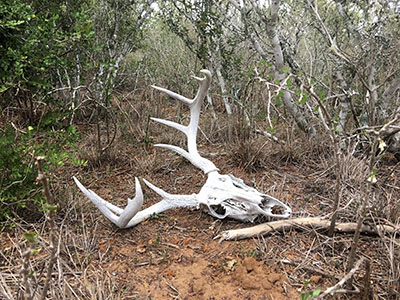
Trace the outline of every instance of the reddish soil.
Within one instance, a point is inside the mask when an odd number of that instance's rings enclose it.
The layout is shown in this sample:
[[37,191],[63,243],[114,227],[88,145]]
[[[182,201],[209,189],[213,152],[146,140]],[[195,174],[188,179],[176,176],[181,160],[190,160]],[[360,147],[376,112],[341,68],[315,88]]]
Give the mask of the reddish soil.
[[222,225],[215,222],[212,218],[197,211],[178,210],[161,219],[148,221],[135,228],[114,233],[111,238],[109,232],[103,231],[105,236],[98,240],[99,256],[104,256],[102,263],[94,262],[93,267],[102,269],[118,281],[122,288],[128,288],[130,295],[126,298],[135,297],[139,299],[272,299],[298,299],[298,292],[291,287],[286,277],[277,264],[267,264],[257,259],[253,241],[227,242],[220,244],[213,238],[217,228]]

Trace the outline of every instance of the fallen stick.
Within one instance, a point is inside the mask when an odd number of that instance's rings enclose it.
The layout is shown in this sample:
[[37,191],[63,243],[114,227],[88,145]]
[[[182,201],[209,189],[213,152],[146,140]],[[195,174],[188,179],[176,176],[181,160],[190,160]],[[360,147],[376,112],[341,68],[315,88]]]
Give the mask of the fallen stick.
[[[225,240],[237,240],[266,235],[273,232],[280,232],[294,228],[306,227],[310,227],[318,229],[328,229],[330,225],[330,220],[319,217],[308,217],[304,218],[301,218],[269,222],[246,228],[229,230],[222,232],[214,238],[219,239],[219,243]],[[361,228],[362,233],[379,235],[380,234],[389,234],[400,233],[400,228],[395,226],[383,225],[368,225],[364,224]],[[337,223],[335,227],[335,232],[346,233],[352,233],[356,230],[357,223]]]

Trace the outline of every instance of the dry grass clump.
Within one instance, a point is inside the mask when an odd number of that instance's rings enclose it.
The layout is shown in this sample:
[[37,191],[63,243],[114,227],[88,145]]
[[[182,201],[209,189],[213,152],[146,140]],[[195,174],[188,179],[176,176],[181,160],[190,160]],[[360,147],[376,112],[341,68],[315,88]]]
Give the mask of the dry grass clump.
[[107,165],[114,165],[119,159],[117,151],[115,145],[112,145],[104,151],[100,152],[96,144],[97,142],[97,137],[95,133],[90,133],[85,137],[80,149],[79,155],[79,159],[86,161],[85,169],[91,170]]
[[[24,295],[28,285],[32,292],[32,299],[38,299],[45,284],[46,270],[51,254],[50,248],[48,222],[30,224],[22,223],[14,223],[15,227],[12,232],[0,232],[2,239],[0,257],[0,298],[5,300],[18,299],[26,299]],[[93,224],[93,220],[88,223],[84,216],[70,204],[69,208],[65,207],[57,215],[57,224],[55,234],[57,238],[55,266],[51,274],[51,279],[47,295],[52,299],[90,299],[86,286],[82,280],[81,276],[90,263],[90,256],[94,254],[96,243],[96,236],[87,231]],[[31,239],[24,238],[26,233],[31,233]],[[27,252],[31,255],[26,256]]]
[[255,136],[254,138],[246,140],[239,139],[235,142],[230,143],[226,146],[228,155],[229,162],[242,168],[249,173],[256,172],[263,169],[267,168],[269,159],[271,156],[271,152],[274,151],[271,145],[271,141],[263,137]]
[[311,165],[316,166],[321,165],[321,160],[331,157],[332,146],[323,141],[321,137],[317,140],[314,138],[295,138],[291,132],[285,132],[278,132],[276,135],[279,141],[277,142],[268,137],[259,134],[235,137],[233,142],[227,144],[229,156],[232,162],[249,172],[253,172],[264,169],[272,168],[278,168],[281,163],[287,164],[304,165]]

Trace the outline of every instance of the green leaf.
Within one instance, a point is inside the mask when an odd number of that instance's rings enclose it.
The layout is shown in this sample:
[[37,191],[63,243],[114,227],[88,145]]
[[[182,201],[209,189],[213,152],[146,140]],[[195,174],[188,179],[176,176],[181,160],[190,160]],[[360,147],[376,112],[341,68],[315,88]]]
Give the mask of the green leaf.
[[301,300],[307,300],[309,298],[309,294],[307,291],[306,293],[302,293],[301,296]]
[[29,233],[25,232],[24,234],[23,232],[23,237],[30,243],[35,243],[36,241],[36,237],[34,233]]
[[31,255],[35,255],[41,252],[42,248],[37,248],[39,249],[32,249],[31,253],[33,254]]
[[307,94],[304,94],[300,100],[299,103],[302,104],[306,102],[307,102],[308,98]]
[[46,203],[43,205],[43,209],[46,213],[47,212],[51,211],[56,212],[57,208],[56,205],[53,205]]
[[281,91],[277,94],[276,99],[276,106],[279,106],[277,107],[281,106],[282,102],[281,103],[281,98],[283,95],[283,91]]
[[321,291],[320,289],[315,289],[317,290],[314,290],[312,294],[312,298],[314,298],[320,295]]

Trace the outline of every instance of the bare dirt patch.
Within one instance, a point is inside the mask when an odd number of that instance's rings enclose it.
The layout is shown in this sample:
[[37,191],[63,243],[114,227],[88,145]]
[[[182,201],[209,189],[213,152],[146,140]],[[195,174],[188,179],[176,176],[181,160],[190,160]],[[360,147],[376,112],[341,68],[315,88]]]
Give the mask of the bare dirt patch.
[[[137,299],[263,299],[297,299],[298,293],[291,286],[283,272],[275,265],[268,265],[256,257],[255,249],[252,241],[234,242],[219,244],[213,238],[216,224],[212,218],[206,215],[199,217],[198,212],[191,212],[185,217],[186,212],[182,210],[177,214],[173,214],[160,220],[153,220],[132,230],[119,233],[116,238],[99,240],[99,255],[105,258],[103,263],[94,262],[95,268],[104,270],[124,287],[129,289],[129,294]],[[144,229],[146,234],[140,234]],[[113,245],[111,250],[108,245]],[[200,226],[195,225],[201,222]]]

